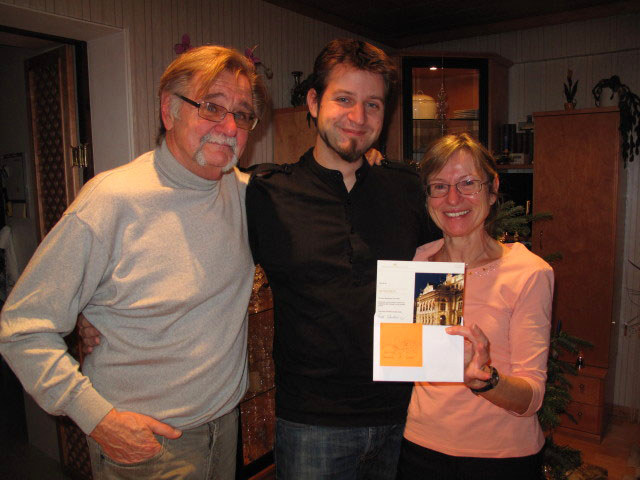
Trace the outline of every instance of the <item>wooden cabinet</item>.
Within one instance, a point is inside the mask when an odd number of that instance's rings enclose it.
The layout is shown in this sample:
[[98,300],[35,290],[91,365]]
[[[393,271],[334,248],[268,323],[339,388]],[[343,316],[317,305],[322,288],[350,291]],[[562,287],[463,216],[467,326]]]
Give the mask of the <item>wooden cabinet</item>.
[[273,315],[273,298],[263,270],[257,266],[252,294],[249,306],[248,337],[249,388],[239,407],[240,417],[239,421],[240,433],[238,452],[237,479],[260,478],[260,473],[273,468],[273,450],[275,435],[275,401],[274,366],[272,357],[274,320]]
[[602,437],[604,424],[605,382],[608,370],[596,367],[585,367],[579,371],[578,376],[568,375],[567,378],[571,384],[570,394],[573,400],[568,408],[568,412],[576,422],[567,416],[563,416],[561,424],[563,428],[577,431],[590,436],[594,436],[599,439]]
[[[584,361],[587,366],[600,368],[604,373],[599,376],[581,374],[583,383],[592,393],[595,381],[599,386],[596,395],[606,395],[611,386],[606,384],[605,378],[613,379],[615,375],[606,372],[615,366],[615,352],[617,344],[617,329],[615,323],[620,302],[624,227],[624,203],[625,187],[622,161],[620,157],[619,112],[614,108],[590,109],[534,113],[535,131],[534,190],[533,200],[534,212],[551,212],[554,219],[533,223],[532,250],[542,256],[558,251],[564,257],[553,264],[555,275],[554,324],[561,322],[563,330],[593,343],[593,348],[584,349]],[[585,424],[584,431],[601,432],[603,402],[586,401],[586,394],[580,393],[581,402],[574,398],[581,406]],[[595,405],[596,411],[586,407]]]
[[433,105],[426,114],[418,107],[414,113],[414,99],[417,105],[425,101],[437,104],[440,89],[444,85],[445,99],[445,110],[444,133],[457,133],[466,132],[478,139],[491,150],[498,149],[500,125],[507,122],[508,110],[508,69],[511,65],[510,61],[497,55],[485,54],[444,54],[438,52],[407,53],[395,58],[400,75],[400,91],[396,105],[389,105],[390,122],[381,140],[381,146],[390,160],[419,161],[432,141],[442,136],[442,125],[436,112],[434,118]]
[[274,110],[273,118],[274,134],[274,155],[273,162],[278,164],[285,163],[296,163],[304,153],[315,144],[316,134],[316,128],[314,122],[307,117],[309,107],[305,106],[278,109]]

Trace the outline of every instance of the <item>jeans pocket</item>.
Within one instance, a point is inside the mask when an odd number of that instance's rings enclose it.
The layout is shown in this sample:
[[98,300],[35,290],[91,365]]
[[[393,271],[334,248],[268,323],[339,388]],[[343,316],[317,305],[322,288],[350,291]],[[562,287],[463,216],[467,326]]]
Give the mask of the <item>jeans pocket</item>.
[[111,465],[116,466],[120,468],[130,468],[143,467],[152,464],[160,459],[165,452],[166,442],[166,437],[154,435],[159,444],[160,442],[161,448],[157,453],[150,457],[145,459],[138,462],[128,463],[119,462],[113,459],[106,454],[99,444],[100,454],[104,462]]

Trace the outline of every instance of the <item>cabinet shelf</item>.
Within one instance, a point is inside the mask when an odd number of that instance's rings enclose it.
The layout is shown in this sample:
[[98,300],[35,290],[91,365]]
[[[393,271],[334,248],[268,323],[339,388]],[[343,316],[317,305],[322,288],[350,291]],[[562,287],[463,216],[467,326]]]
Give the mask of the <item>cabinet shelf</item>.
[[533,173],[533,164],[520,164],[522,165],[514,164],[498,164],[497,167],[498,171],[503,171],[509,173]]
[[[457,122],[463,121],[470,122],[475,122],[480,121],[480,119],[476,117],[472,118],[446,118],[445,121],[446,122],[452,121]],[[439,123],[439,119],[413,119],[413,123],[418,123],[435,124]]]

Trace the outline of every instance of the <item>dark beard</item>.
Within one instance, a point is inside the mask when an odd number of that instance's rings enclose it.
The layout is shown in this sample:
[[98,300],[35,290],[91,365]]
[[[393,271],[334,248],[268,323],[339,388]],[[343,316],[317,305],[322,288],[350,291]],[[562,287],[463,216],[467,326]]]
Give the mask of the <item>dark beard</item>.
[[359,150],[357,149],[355,140],[350,140],[349,145],[347,149],[340,149],[331,143],[328,138],[325,131],[319,130],[319,134],[322,139],[326,145],[340,156],[344,160],[349,163],[354,163],[361,159],[363,155],[369,148],[369,147],[364,150]]

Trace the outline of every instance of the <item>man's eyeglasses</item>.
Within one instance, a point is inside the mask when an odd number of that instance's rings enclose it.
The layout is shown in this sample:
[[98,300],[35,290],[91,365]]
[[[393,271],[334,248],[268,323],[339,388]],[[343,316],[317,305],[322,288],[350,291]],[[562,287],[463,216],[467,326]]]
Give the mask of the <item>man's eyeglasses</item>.
[[464,180],[452,185],[441,183],[431,183],[426,186],[427,194],[429,197],[436,198],[440,198],[447,195],[451,186],[455,186],[458,192],[462,195],[468,196],[477,194],[482,190],[482,186],[491,182],[488,181],[483,182],[480,180]]
[[221,122],[229,112],[233,116],[237,127],[244,130],[253,130],[258,123],[258,119],[254,114],[247,112],[230,112],[225,108],[219,105],[209,102],[198,103],[186,97],[179,94],[174,95],[189,104],[197,108],[199,116],[204,119],[215,122]]

